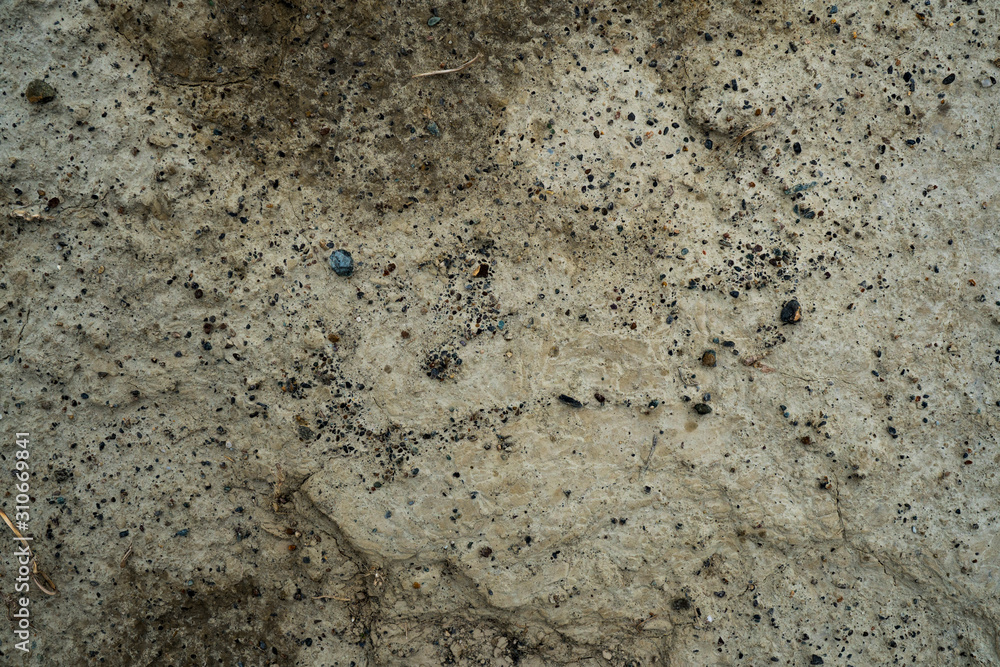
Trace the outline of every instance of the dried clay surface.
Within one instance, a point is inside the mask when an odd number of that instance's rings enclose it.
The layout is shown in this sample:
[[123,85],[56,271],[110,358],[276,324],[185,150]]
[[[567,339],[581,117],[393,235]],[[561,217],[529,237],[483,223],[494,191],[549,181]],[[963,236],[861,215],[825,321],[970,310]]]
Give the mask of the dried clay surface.
[[[32,549],[58,593],[31,588],[32,653],[22,656],[13,633],[0,630],[3,664],[144,666],[607,665],[998,665],[998,363],[998,8],[995,2],[841,3],[744,0],[729,2],[341,2],[202,0],[8,0],[0,4],[0,399],[4,479],[0,509],[15,514],[16,432],[30,432]],[[17,558],[2,547],[0,593],[13,606]]]

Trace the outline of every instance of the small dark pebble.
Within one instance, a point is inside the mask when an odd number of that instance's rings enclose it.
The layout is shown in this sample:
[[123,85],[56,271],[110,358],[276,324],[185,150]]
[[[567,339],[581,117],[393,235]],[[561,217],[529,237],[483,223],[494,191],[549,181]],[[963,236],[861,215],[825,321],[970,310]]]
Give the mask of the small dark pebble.
[[603,405],[605,403],[606,399],[604,395],[595,392],[594,397],[597,401]]
[[690,609],[690,602],[686,598],[680,597],[672,600],[671,606],[674,611],[681,611],[685,610]]
[[36,104],[42,104],[50,102],[55,99],[56,91],[52,86],[43,80],[37,79],[30,82],[26,88],[24,93],[29,102]]
[[432,135],[436,137],[440,135],[440,131],[438,127],[435,122],[431,121],[426,126],[427,131]]
[[704,403],[696,403],[694,407],[695,412],[701,415],[705,415],[712,412],[712,408],[708,405]]
[[810,660],[810,665],[820,665],[824,664],[824,660],[819,656],[815,654],[812,654]]
[[585,406],[579,401],[571,397],[561,393],[558,397],[559,401],[565,404],[575,408],[581,408]]
[[733,290],[729,292],[730,296],[734,298],[738,298],[739,296],[739,292],[735,290]]
[[124,538],[129,536],[129,531],[127,530],[123,530],[125,531],[120,531],[119,536],[120,538]]
[[332,253],[329,259],[329,264],[338,276],[347,277],[353,275],[354,265],[353,259],[349,251],[338,249]]
[[708,367],[715,367],[717,362],[715,350],[708,350],[704,352],[701,361],[702,365]]
[[786,324],[793,324],[799,322],[801,318],[801,311],[800,304],[794,299],[788,301],[783,305],[780,316],[781,321]]
[[942,82],[944,85],[948,85],[954,82],[957,76],[953,73],[945,77]]

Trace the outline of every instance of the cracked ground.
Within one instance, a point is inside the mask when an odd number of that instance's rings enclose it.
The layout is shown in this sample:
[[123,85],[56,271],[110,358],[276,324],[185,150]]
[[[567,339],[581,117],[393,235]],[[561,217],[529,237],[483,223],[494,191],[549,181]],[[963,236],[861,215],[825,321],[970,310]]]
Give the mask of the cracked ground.
[[[11,665],[166,665],[998,665],[997,436],[1000,303],[997,251],[997,4],[986,2],[863,5],[808,2],[314,2],[11,0],[0,7],[0,329],[4,469],[16,472],[15,433],[30,432],[32,550],[57,594],[31,589],[31,657],[0,630],[0,652]],[[0,547],[0,593],[11,604],[17,559]],[[327,261],[338,248],[352,253],[353,274],[338,276]],[[55,89],[50,102],[25,93],[35,79]],[[0,509],[13,516],[17,499],[12,476]]]

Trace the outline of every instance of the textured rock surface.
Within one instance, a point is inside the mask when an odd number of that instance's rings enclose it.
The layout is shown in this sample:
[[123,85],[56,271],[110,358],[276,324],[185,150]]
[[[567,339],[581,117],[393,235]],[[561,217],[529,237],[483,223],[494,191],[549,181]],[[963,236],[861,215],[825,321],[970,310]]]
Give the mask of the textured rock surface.
[[[32,593],[36,662],[61,665],[778,664],[997,664],[997,423],[997,93],[979,82],[994,75],[996,8],[948,1],[921,8],[779,3],[464,3],[15,2],[0,5],[0,178],[4,460],[12,470],[14,432],[31,432],[34,549],[60,594]],[[54,102],[33,106],[21,94],[37,78],[60,91]],[[326,261],[334,247],[351,251],[356,270],[339,279]],[[480,60],[459,73],[412,80],[412,74],[458,66],[480,53]],[[11,595],[14,559],[4,551],[2,593]],[[794,297],[802,319],[785,326],[781,308]],[[13,656],[11,635],[0,635],[0,652]]]

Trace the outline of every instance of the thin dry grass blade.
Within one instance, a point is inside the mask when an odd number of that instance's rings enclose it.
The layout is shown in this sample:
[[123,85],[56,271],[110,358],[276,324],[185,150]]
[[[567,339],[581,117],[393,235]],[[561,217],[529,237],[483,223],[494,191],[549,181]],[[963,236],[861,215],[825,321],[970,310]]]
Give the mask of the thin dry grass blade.
[[456,68],[439,70],[416,74],[410,78],[418,78],[460,72],[474,63],[480,58],[481,54],[477,54],[475,57],[464,64]]

